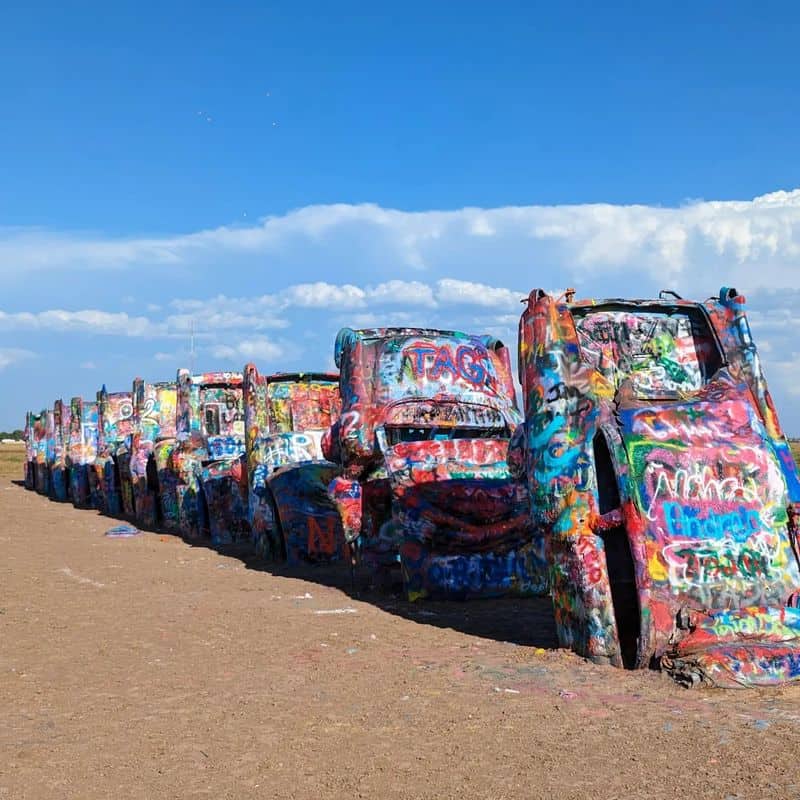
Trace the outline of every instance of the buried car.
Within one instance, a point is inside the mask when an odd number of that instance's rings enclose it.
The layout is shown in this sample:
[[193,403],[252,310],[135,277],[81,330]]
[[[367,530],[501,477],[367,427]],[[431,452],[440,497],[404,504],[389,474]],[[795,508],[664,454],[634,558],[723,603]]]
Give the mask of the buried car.
[[24,487],[29,490],[35,489],[35,450],[33,438],[34,434],[34,416],[33,412],[27,411],[25,418],[24,434],[25,452],[24,475]]
[[47,444],[48,426],[52,427],[52,410],[44,409],[38,414],[29,413],[30,452],[29,467],[31,478],[31,487],[38,493],[48,495],[49,477],[47,466]]
[[96,482],[92,479],[95,459],[97,454],[98,430],[98,410],[96,401],[87,401],[79,397],[73,397],[70,404],[70,422],[66,464],[68,470],[70,486],[70,493],[73,505],[80,508],[95,507],[97,503],[96,490]]
[[124,510],[129,515],[132,511],[130,492],[126,492],[127,497],[123,501],[123,487],[122,474],[129,475],[129,460],[133,410],[131,392],[115,392],[110,394],[104,385],[97,393],[97,455],[94,462],[94,480],[96,485],[97,507],[102,513],[117,516]]
[[[180,369],[177,376],[176,442],[170,461],[175,483],[175,500],[181,532],[190,539],[209,535],[214,543],[225,543],[249,540],[246,487],[242,479],[242,457],[245,451],[242,373],[214,372],[191,375],[188,370]],[[169,488],[161,486],[162,493]]]
[[520,322],[519,365],[527,415],[511,446],[510,461],[528,482],[533,520],[545,533],[558,636],[562,644],[593,660],[631,668],[659,664],[682,683],[732,686],[774,684],[800,677],[800,575],[797,558],[798,475],[771,401],[745,314],[745,300],[731,288],[701,305],[662,291],[658,300],[572,300],[571,292],[559,300],[538,289],[532,292]]
[[334,492],[342,511],[348,541],[357,539],[363,559],[379,570],[399,562],[405,588],[410,599],[432,596],[464,598],[512,593],[531,594],[546,591],[542,543],[530,525],[525,488],[511,477],[507,464],[508,439],[520,420],[508,349],[497,339],[451,331],[411,328],[355,330],[344,328],[336,337],[335,358],[341,377],[342,413],[326,440],[326,456],[344,468]]
[[328,491],[329,485],[339,472],[339,467],[322,456],[322,437],[339,416],[340,408],[338,374],[306,373],[260,375],[254,364],[246,364],[244,375],[245,433],[247,459],[248,511],[254,546],[257,554],[294,565],[303,562],[331,561],[344,557],[348,550],[337,505]]
[[65,501],[70,498],[69,474],[67,464],[70,422],[70,406],[59,399],[54,402],[53,413],[53,425],[50,468],[49,467],[50,495],[54,500]]
[[129,464],[133,511],[138,522],[143,525],[153,526],[163,522],[174,525],[178,524],[175,477],[170,467],[170,460],[175,444],[177,390],[175,381],[150,383],[138,378],[133,382],[133,426]]

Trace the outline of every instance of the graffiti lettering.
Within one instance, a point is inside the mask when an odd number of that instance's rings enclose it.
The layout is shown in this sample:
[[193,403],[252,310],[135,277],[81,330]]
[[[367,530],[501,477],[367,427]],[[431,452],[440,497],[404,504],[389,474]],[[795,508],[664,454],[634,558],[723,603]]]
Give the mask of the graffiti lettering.
[[455,380],[460,378],[475,386],[483,385],[490,374],[487,367],[489,356],[485,349],[463,345],[457,347],[454,355],[449,345],[438,346],[419,342],[405,347],[402,355],[410,361],[414,376],[417,380],[424,377],[437,382],[447,373]]
[[704,546],[676,544],[667,546],[663,552],[671,571],[673,581],[693,586],[724,583],[738,577],[747,580],[770,578],[772,557],[765,546],[763,550],[747,546],[739,546],[729,540],[721,547],[710,541]]
[[241,455],[244,451],[244,444],[241,438],[229,436],[227,437],[209,437],[208,444],[209,456],[215,459]]
[[583,536],[577,537],[576,547],[576,551],[582,562],[584,570],[591,584],[599,584],[603,581],[604,573],[604,566],[601,560],[595,541],[595,537]]
[[141,414],[142,420],[149,420],[155,423],[158,422],[156,403],[155,399],[149,396],[145,401]]
[[751,535],[760,531],[762,526],[759,512],[754,509],[748,509],[743,506],[726,512],[720,512],[708,507],[682,505],[676,502],[665,502],[662,508],[668,536],[696,539],[720,539],[728,535],[741,542]]
[[335,519],[331,517],[324,518],[324,527],[320,525],[320,520],[312,516],[308,516],[308,528],[307,551],[309,555],[313,556],[319,554],[323,554],[327,556],[332,556],[336,551],[336,530]]

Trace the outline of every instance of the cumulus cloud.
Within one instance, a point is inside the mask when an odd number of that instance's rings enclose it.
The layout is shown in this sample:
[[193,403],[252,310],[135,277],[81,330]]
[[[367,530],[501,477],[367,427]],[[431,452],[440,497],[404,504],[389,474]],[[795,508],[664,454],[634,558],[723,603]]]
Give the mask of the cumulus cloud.
[[213,301],[205,306],[200,305],[193,314],[170,315],[163,321],[168,331],[176,333],[187,333],[193,330],[200,336],[206,335],[210,332],[230,330],[254,330],[287,328],[290,324],[288,320],[274,315],[245,313],[242,309],[247,307],[240,305],[238,311],[234,308],[220,309]]
[[[103,374],[115,367],[126,372],[185,364],[194,333],[198,368],[240,367],[248,358],[296,369],[325,368],[338,326],[420,325],[495,334],[513,346],[522,300],[533,287],[576,287],[578,297],[652,297],[662,288],[674,289],[684,296],[701,300],[726,283],[746,293],[751,322],[780,411],[800,430],[800,412],[794,413],[795,334],[800,322],[800,189],[738,201],[692,201],[678,207],[598,204],[480,208],[407,212],[369,204],[312,206],[265,218],[250,226],[225,226],[174,235],[119,237],[18,228],[0,228],[0,327],[7,350],[40,349],[72,371],[89,357]],[[114,356],[99,348],[80,354],[72,344],[79,333],[119,337]]]
[[437,282],[437,298],[440,303],[462,303],[488,307],[513,307],[526,297],[527,293],[520,291],[515,291],[504,288],[494,287],[481,283],[452,279],[444,279]]
[[[746,201],[695,201],[676,208],[635,205],[594,204],[407,212],[381,208],[372,204],[313,206],[266,218],[250,228],[225,226],[181,235],[122,239],[22,229],[0,229],[0,264],[9,265],[0,271],[2,277],[36,270],[154,268],[161,270],[256,256],[278,257],[278,264],[301,253],[317,262],[317,275],[333,269],[346,273],[348,260],[387,278],[375,286],[373,301],[415,291],[415,281],[394,284],[399,270],[438,272],[446,267],[454,279],[468,278],[452,272],[454,258],[462,259],[465,267],[483,262],[484,269],[495,271],[506,268],[506,259],[533,269],[543,264],[550,273],[566,266],[572,276],[587,279],[600,273],[613,274],[633,268],[654,280],[668,279],[693,285],[699,267],[725,266],[732,278],[757,286],[791,286],[794,271],[800,266],[800,190],[776,192]],[[362,308],[370,298],[367,287],[347,282],[312,281],[295,287],[284,297],[288,302],[309,307],[332,304],[342,308]]]
[[418,307],[435,308],[438,304],[432,287],[424,283],[417,281],[390,280],[373,287],[369,287],[366,291],[367,297],[371,303],[380,304],[403,304]]
[[338,286],[324,282],[317,282],[292,286],[285,290],[282,295],[288,305],[309,308],[315,308],[328,307],[337,309],[365,307],[366,292],[359,287],[348,284]]
[[81,331],[122,336],[142,336],[153,335],[163,331],[148,318],[128,315],[122,312],[111,312],[94,309],[71,311],[53,309],[36,312],[20,312],[8,313],[0,310],[0,330],[16,330],[25,329],[62,332]]
[[211,354],[215,357],[228,360],[238,360],[236,363],[253,359],[262,359],[266,361],[281,360],[286,354],[286,347],[279,343],[264,337],[238,339],[230,344],[219,344],[210,348]]

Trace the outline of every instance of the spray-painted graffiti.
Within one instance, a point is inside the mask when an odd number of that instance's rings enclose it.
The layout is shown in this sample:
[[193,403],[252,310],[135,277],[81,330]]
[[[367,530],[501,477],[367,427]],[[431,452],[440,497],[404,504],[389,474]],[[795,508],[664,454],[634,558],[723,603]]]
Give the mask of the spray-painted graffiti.
[[94,465],[94,469],[98,490],[98,508],[101,512],[116,516],[123,511],[124,495],[128,495],[128,514],[131,510],[129,492],[123,492],[122,472],[129,472],[130,447],[133,430],[133,401],[131,392],[123,392],[109,393],[104,385],[97,395],[98,419],[98,450]]
[[403,348],[402,355],[410,364],[414,378],[418,380],[437,381],[444,380],[446,375],[451,381],[461,380],[478,387],[496,380],[488,350],[483,346],[460,345],[454,348],[449,344],[436,344],[430,341],[416,341]]
[[[337,338],[335,357],[341,371],[343,414],[323,444],[329,458],[340,463],[349,482],[340,480],[332,489],[343,501],[346,538],[358,539],[364,561],[378,568],[400,563],[407,593],[413,598],[434,595],[461,597],[545,590],[544,559],[540,540],[534,546],[524,488],[511,477],[506,460],[508,437],[519,421],[508,350],[497,340],[454,332],[417,329],[378,329],[358,331],[343,329]],[[360,484],[358,493],[353,491],[353,482]]]
[[763,646],[742,632],[734,651],[705,645],[698,627],[684,620],[688,609],[703,609],[721,625],[715,615],[742,613],[753,631],[773,614],[787,612],[786,602],[800,586],[800,571],[792,545],[794,508],[800,497],[795,466],[778,455],[786,448],[743,314],[744,300],[728,289],[704,305],[667,297],[656,301],[559,301],[540,291],[532,292],[520,323],[520,376],[527,410],[524,426],[514,438],[510,460],[517,474],[526,476],[534,523],[547,534],[550,574],[558,633],[563,644],[594,660],[641,667],[658,658],[681,680],[722,683],[767,683],[785,679],[799,660],[791,647],[800,648],[800,625],[788,625],[794,644],[783,643],[773,665],[765,658]]
[[70,404],[70,417],[69,440],[67,455],[70,483],[70,491],[73,504],[77,507],[95,507],[97,500],[96,480],[94,474],[94,463],[97,455],[98,435],[98,408],[96,402],[83,400],[79,397],[73,397]]
[[133,384],[133,430],[129,464],[133,512],[140,525],[149,526],[161,524],[169,528],[177,527],[178,523],[175,482],[169,467],[172,452],[175,445],[177,392],[175,382],[148,383],[138,377]]
[[26,489],[33,490],[35,486],[34,448],[33,439],[34,416],[33,412],[26,412],[24,431],[25,456],[24,473],[24,485]]
[[50,468],[50,494],[53,499],[60,501],[67,501],[70,497],[69,477],[67,463],[69,440],[70,418],[70,406],[59,399],[54,402],[53,415],[54,428],[52,460]]
[[31,461],[32,487],[40,494],[48,495],[49,490],[49,475],[47,467],[47,448],[48,428],[52,428],[52,411],[45,409],[38,414],[30,414],[31,434]]
[[170,454],[168,468],[172,475],[159,480],[160,491],[167,496],[165,514],[171,515],[173,501],[177,511],[178,525],[185,536],[193,538],[209,535],[214,543],[227,543],[249,539],[249,526],[246,515],[246,484],[242,478],[240,460],[244,453],[244,421],[242,379],[241,373],[221,372],[192,375],[182,368],[177,374],[175,445]]
[[248,513],[255,550],[261,556],[290,563],[331,561],[343,558],[347,549],[337,504],[327,488],[338,472],[337,466],[323,458],[321,450],[322,436],[338,418],[340,407],[337,374],[302,373],[261,376],[253,363],[245,366],[244,389],[247,468],[249,482]]

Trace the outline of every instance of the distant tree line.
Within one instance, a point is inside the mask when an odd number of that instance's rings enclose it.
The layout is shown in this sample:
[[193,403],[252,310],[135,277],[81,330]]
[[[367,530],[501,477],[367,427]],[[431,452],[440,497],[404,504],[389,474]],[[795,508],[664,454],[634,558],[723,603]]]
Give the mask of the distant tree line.
[[10,432],[0,431],[0,439],[12,439],[22,441],[24,440],[24,431],[19,429]]

